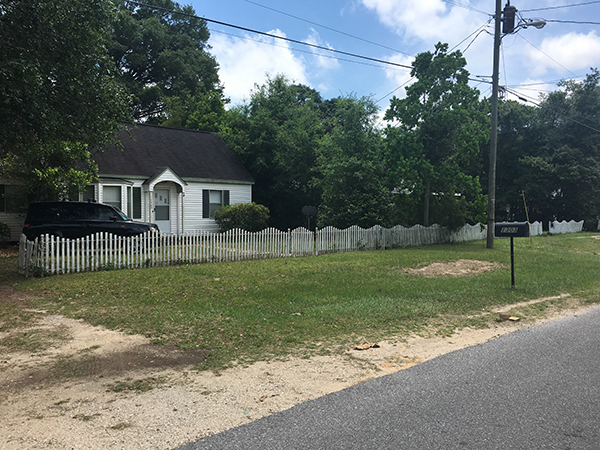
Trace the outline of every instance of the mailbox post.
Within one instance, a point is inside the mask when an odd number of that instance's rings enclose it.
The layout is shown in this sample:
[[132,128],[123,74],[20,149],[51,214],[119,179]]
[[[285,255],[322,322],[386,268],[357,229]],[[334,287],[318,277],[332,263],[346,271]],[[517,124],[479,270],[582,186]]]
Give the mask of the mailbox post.
[[530,226],[528,222],[501,222],[495,224],[495,237],[510,237],[511,268],[511,286],[515,287],[514,262],[514,246],[513,237],[530,237]]

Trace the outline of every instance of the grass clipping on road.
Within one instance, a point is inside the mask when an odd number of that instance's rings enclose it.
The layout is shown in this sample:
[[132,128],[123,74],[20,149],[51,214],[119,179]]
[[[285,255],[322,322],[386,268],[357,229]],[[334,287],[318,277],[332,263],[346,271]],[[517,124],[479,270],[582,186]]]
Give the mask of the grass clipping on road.
[[516,288],[510,287],[510,256],[507,240],[497,240],[494,250],[486,249],[483,241],[452,245],[441,245],[393,250],[344,253],[310,257],[213,264],[183,265],[157,268],[74,274],[38,279],[23,280],[15,274],[15,256],[4,257],[0,263],[2,280],[29,294],[25,302],[0,301],[0,332],[29,323],[32,309],[39,309],[114,329],[146,336],[155,342],[208,352],[209,356],[198,368],[216,370],[235,364],[289,356],[323,354],[352,345],[427,332],[450,334],[457,328],[488,326],[492,308],[568,293],[593,303],[600,300],[600,280],[598,276],[600,241],[597,234],[580,234],[515,239]]

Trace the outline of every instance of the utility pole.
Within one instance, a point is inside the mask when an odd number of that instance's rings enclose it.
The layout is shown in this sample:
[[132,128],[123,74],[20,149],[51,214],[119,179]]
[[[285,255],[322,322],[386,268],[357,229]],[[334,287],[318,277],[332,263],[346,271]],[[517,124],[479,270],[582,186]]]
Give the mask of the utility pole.
[[487,249],[493,249],[494,245],[495,202],[496,178],[497,143],[498,115],[499,63],[499,59],[501,35],[501,25],[502,21],[501,14],[501,0],[496,0],[495,24],[493,64],[492,83],[491,116],[490,150],[489,155],[489,172],[488,195],[487,222]]
[[516,32],[522,28],[527,28],[531,26],[540,29],[546,25],[546,21],[542,19],[534,20],[520,20],[518,26],[515,26],[515,16],[517,9],[510,5],[510,0],[507,0],[507,4],[504,10],[504,18],[502,15],[501,0],[496,0],[495,23],[492,86],[491,113],[491,128],[490,141],[489,164],[488,200],[487,217],[487,249],[493,249],[494,245],[495,212],[496,194],[496,172],[497,150],[498,124],[498,103],[499,81],[499,60],[501,37],[501,25],[503,25],[502,32],[507,34]]

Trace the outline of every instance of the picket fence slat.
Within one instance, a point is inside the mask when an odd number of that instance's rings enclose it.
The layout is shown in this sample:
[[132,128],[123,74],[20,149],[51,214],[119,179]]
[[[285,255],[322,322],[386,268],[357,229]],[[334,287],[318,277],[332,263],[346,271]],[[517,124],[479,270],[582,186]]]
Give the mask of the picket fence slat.
[[[48,235],[42,236],[31,242],[21,235],[19,255],[19,271],[27,277],[115,269],[128,269],[179,264],[191,264],[320,255],[329,253],[368,250],[389,249],[486,239],[486,226],[478,225],[467,225],[455,231],[436,225],[425,227],[418,225],[408,228],[397,226],[388,229],[380,226],[365,229],[355,226],[342,230],[332,227],[312,231],[302,227],[285,232],[272,228],[253,233],[237,229],[222,233],[212,233],[201,231],[181,235],[163,234],[156,236],[149,233],[131,237],[124,237],[103,233],[72,240]],[[542,225],[537,222],[531,224],[531,235],[542,234]]]

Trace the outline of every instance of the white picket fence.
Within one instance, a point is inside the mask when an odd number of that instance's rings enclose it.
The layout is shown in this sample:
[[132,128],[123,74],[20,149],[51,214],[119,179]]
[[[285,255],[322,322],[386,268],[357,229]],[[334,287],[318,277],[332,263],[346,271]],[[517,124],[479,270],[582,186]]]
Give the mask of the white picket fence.
[[460,242],[484,239],[486,235],[486,226],[476,225],[467,225],[454,232],[450,232],[447,228],[437,225],[426,227],[418,225],[408,228],[401,226],[396,226],[390,229],[377,226],[367,229],[355,226],[342,230],[332,227],[327,227],[316,231],[316,253],[328,253],[363,250],[371,250],[397,248],[428,245],[453,242]]
[[535,236],[542,235],[543,233],[543,227],[541,222],[537,221],[536,222],[530,223],[530,236]]
[[124,268],[134,268],[193,263],[239,261],[243,260],[276,258],[290,256],[312,256],[314,252],[314,234],[306,228],[300,228],[285,232],[271,228],[255,233],[237,229],[224,233],[197,232],[180,235],[163,234],[159,236],[148,233],[131,237],[123,237],[105,233],[101,233],[77,239],[68,239],[47,235],[41,237],[32,242],[21,236],[19,255],[19,271],[27,276],[34,275],[45,275]]
[[[126,238],[104,233],[77,239],[67,239],[46,235],[32,242],[21,236],[19,256],[19,271],[26,276],[44,276],[58,274],[115,269],[150,267],[168,265],[239,261],[245,260],[317,255],[327,253],[409,247],[445,243],[461,242],[486,239],[486,226],[476,225],[467,225],[454,232],[438,225],[427,227],[419,225],[408,228],[398,226],[388,229],[378,226],[367,229],[354,226],[344,230],[328,227],[313,232],[305,228],[299,228],[285,232],[271,228],[255,233],[237,229],[224,233],[201,232],[181,235],[156,235],[147,234]],[[536,222],[532,226],[532,235],[541,234],[542,226]]]
[[[569,221],[564,221],[560,222],[556,221],[549,222],[549,234],[556,234],[575,233],[583,231],[584,220],[578,222],[573,220]],[[599,230],[600,228],[600,221],[599,223]]]

